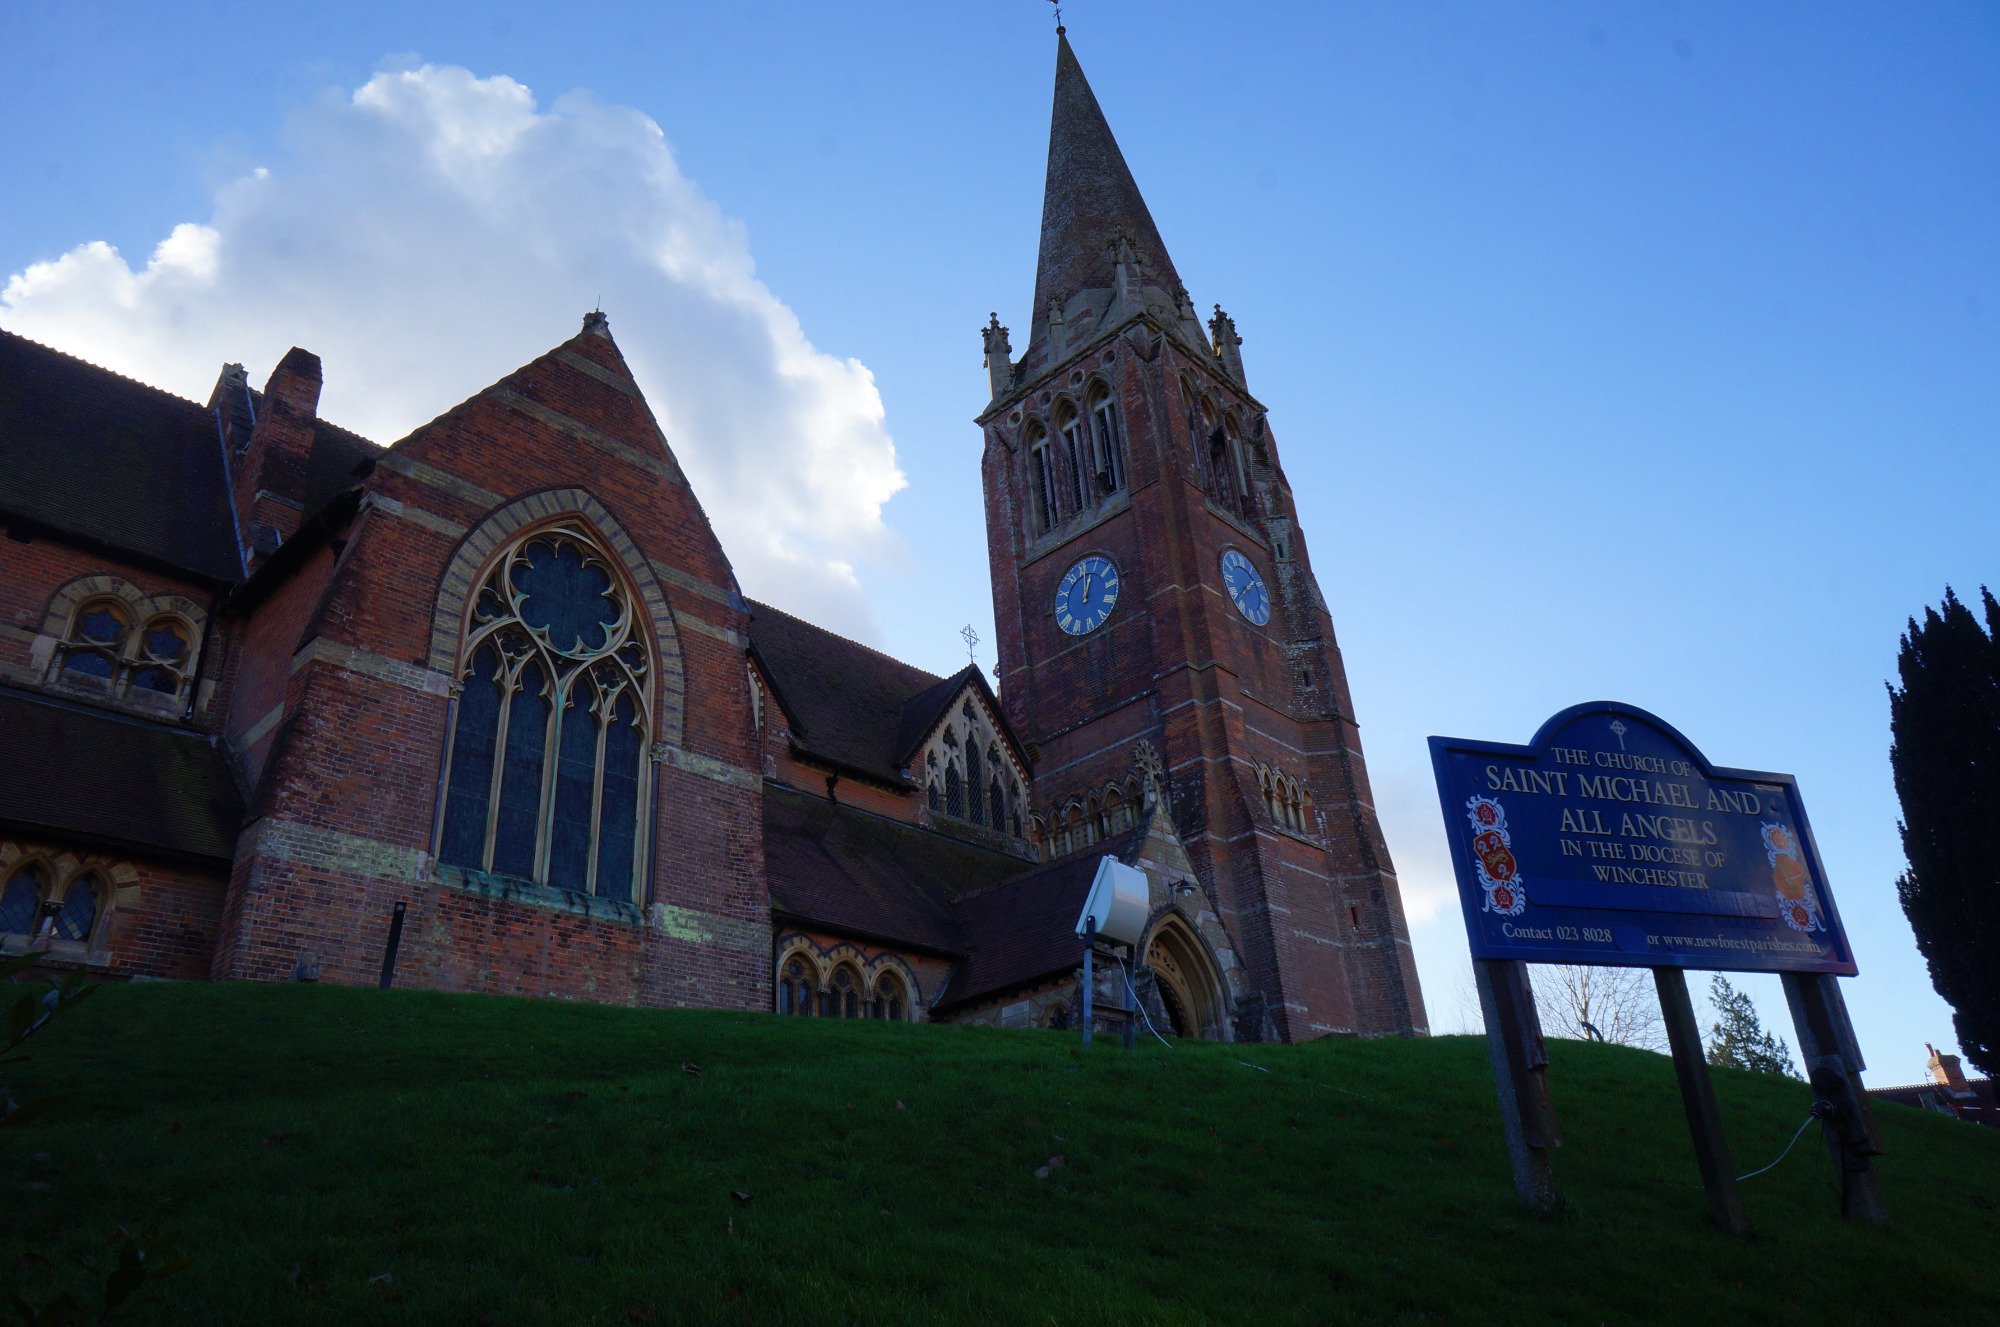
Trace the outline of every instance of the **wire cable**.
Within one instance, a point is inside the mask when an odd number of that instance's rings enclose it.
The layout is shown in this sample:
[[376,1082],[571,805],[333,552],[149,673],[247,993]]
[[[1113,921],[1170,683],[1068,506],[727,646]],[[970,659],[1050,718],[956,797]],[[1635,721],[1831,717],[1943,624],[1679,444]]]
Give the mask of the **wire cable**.
[[1118,961],[1128,991],[1131,1007],[1138,1012],[1149,1032],[1168,1049],[1174,1049],[1172,1043],[1162,1036],[1153,1024],[1138,998],[1129,970],[1122,957]]
[[1806,1130],[1815,1120],[1823,1117],[1823,1102],[1816,1102],[1813,1109],[1783,1150],[1774,1161],[1759,1169],[1737,1177],[1739,1183],[1772,1170],[1783,1161]]

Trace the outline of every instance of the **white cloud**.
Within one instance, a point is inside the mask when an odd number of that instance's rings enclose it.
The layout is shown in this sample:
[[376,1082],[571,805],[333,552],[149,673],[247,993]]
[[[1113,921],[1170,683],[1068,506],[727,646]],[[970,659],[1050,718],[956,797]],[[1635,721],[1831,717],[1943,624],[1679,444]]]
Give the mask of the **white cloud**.
[[661,128],[642,114],[574,92],[541,111],[529,89],[506,77],[479,78],[463,68],[430,66],[378,75],[351,95],[326,95],[293,120],[286,156],[220,188],[208,222],[179,224],[136,271],[111,245],[93,241],[12,275],[0,293],[0,324],[185,396],[204,400],[223,361],[243,361],[258,383],[293,343],[318,352],[327,366],[322,415],[383,442],[390,442],[569,336],[598,300],[750,595],[768,598],[851,634],[874,635],[853,564],[901,556],[881,507],[904,484],[872,375],[862,363],[817,351],[790,310],[757,279],[745,232],[680,171]]

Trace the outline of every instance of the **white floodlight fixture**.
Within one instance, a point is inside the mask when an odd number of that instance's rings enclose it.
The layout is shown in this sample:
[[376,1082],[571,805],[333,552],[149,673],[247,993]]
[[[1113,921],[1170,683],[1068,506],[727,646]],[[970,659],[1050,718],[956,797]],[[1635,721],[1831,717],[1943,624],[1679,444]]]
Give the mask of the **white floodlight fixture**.
[[1107,855],[1101,858],[1094,880],[1074,930],[1079,937],[1089,936],[1094,925],[1095,937],[1116,943],[1136,946],[1143,935],[1149,910],[1149,882],[1144,872]]

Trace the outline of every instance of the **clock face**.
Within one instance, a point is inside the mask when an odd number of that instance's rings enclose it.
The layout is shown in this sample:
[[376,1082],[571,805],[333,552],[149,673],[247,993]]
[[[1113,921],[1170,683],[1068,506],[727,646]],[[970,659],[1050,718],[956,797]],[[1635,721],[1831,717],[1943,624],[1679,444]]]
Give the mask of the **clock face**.
[[1057,589],[1054,599],[1054,612],[1058,624],[1064,632],[1073,635],[1082,635],[1094,630],[1106,620],[1115,607],[1120,587],[1120,578],[1116,567],[1105,557],[1092,555],[1080,560],[1067,572]]
[[1235,549],[1228,549],[1221,556],[1221,571],[1228,595],[1242,616],[1254,625],[1263,626],[1269,622],[1271,614],[1270,598],[1265,582],[1255,567],[1244,554]]

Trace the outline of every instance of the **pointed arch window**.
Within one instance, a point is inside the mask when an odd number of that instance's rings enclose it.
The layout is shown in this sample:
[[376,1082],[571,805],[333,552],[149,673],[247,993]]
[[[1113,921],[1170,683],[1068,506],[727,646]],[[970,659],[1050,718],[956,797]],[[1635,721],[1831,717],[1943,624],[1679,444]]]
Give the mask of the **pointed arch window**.
[[1071,515],[1086,510],[1090,506],[1087,455],[1083,424],[1072,408],[1065,404],[1058,418],[1058,430],[1061,441],[1060,456],[1063,497]]
[[803,959],[795,955],[787,961],[781,974],[776,995],[778,1012],[782,1014],[807,1015],[812,1014],[813,996],[812,972]]
[[1098,484],[1102,492],[1108,496],[1121,490],[1125,484],[1124,461],[1124,433],[1118,404],[1101,385],[1094,391],[1090,411],[1094,467]]
[[34,938],[42,937],[79,946],[90,945],[98,929],[108,898],[95,870],[83,870],[62,881],[41,863],[30,863],[17,868],[0,891],[0,935]]
[[852,1019],[860,1017],[860,983],[852,968],[844,965],[835,970],[827,991],[822,993],[820,1013],[822,1017],[845,1018]]
[[31,936],[35,934],[49,883],[47,876],[39,866],[29,865],[15,872],[0,893],[0,935]]
[[1057,512],[1055,468],[1047,436],[1037,431],[1031,438],[1029,446],[1029,486],[1035,533],[1045,533],[1057,523]]
[[876,977],[875,998],[871,1003],[873,1017],[887,1021],[903,1021],[907,1018],[908,997],[902,980],[892,972],[882,972]]
[[115,598],[100,598],[82,603],[72,615],[54,665],[55,674],[62,682],[99,688],[121,697],[146,693],[171,699],[184,697],[192,671],[194,628],[175,614],[159,614],[140,622],[130,607]]
[[605,555],[579,531],[559,526],[525,535],[502,554],[480,584],[461,650],[460,697],[452,738],[439,858],[446,863],[535,881],[558,889],[631,902],[645,844],[641,794],[650,735],[650,654],[633,597]]

